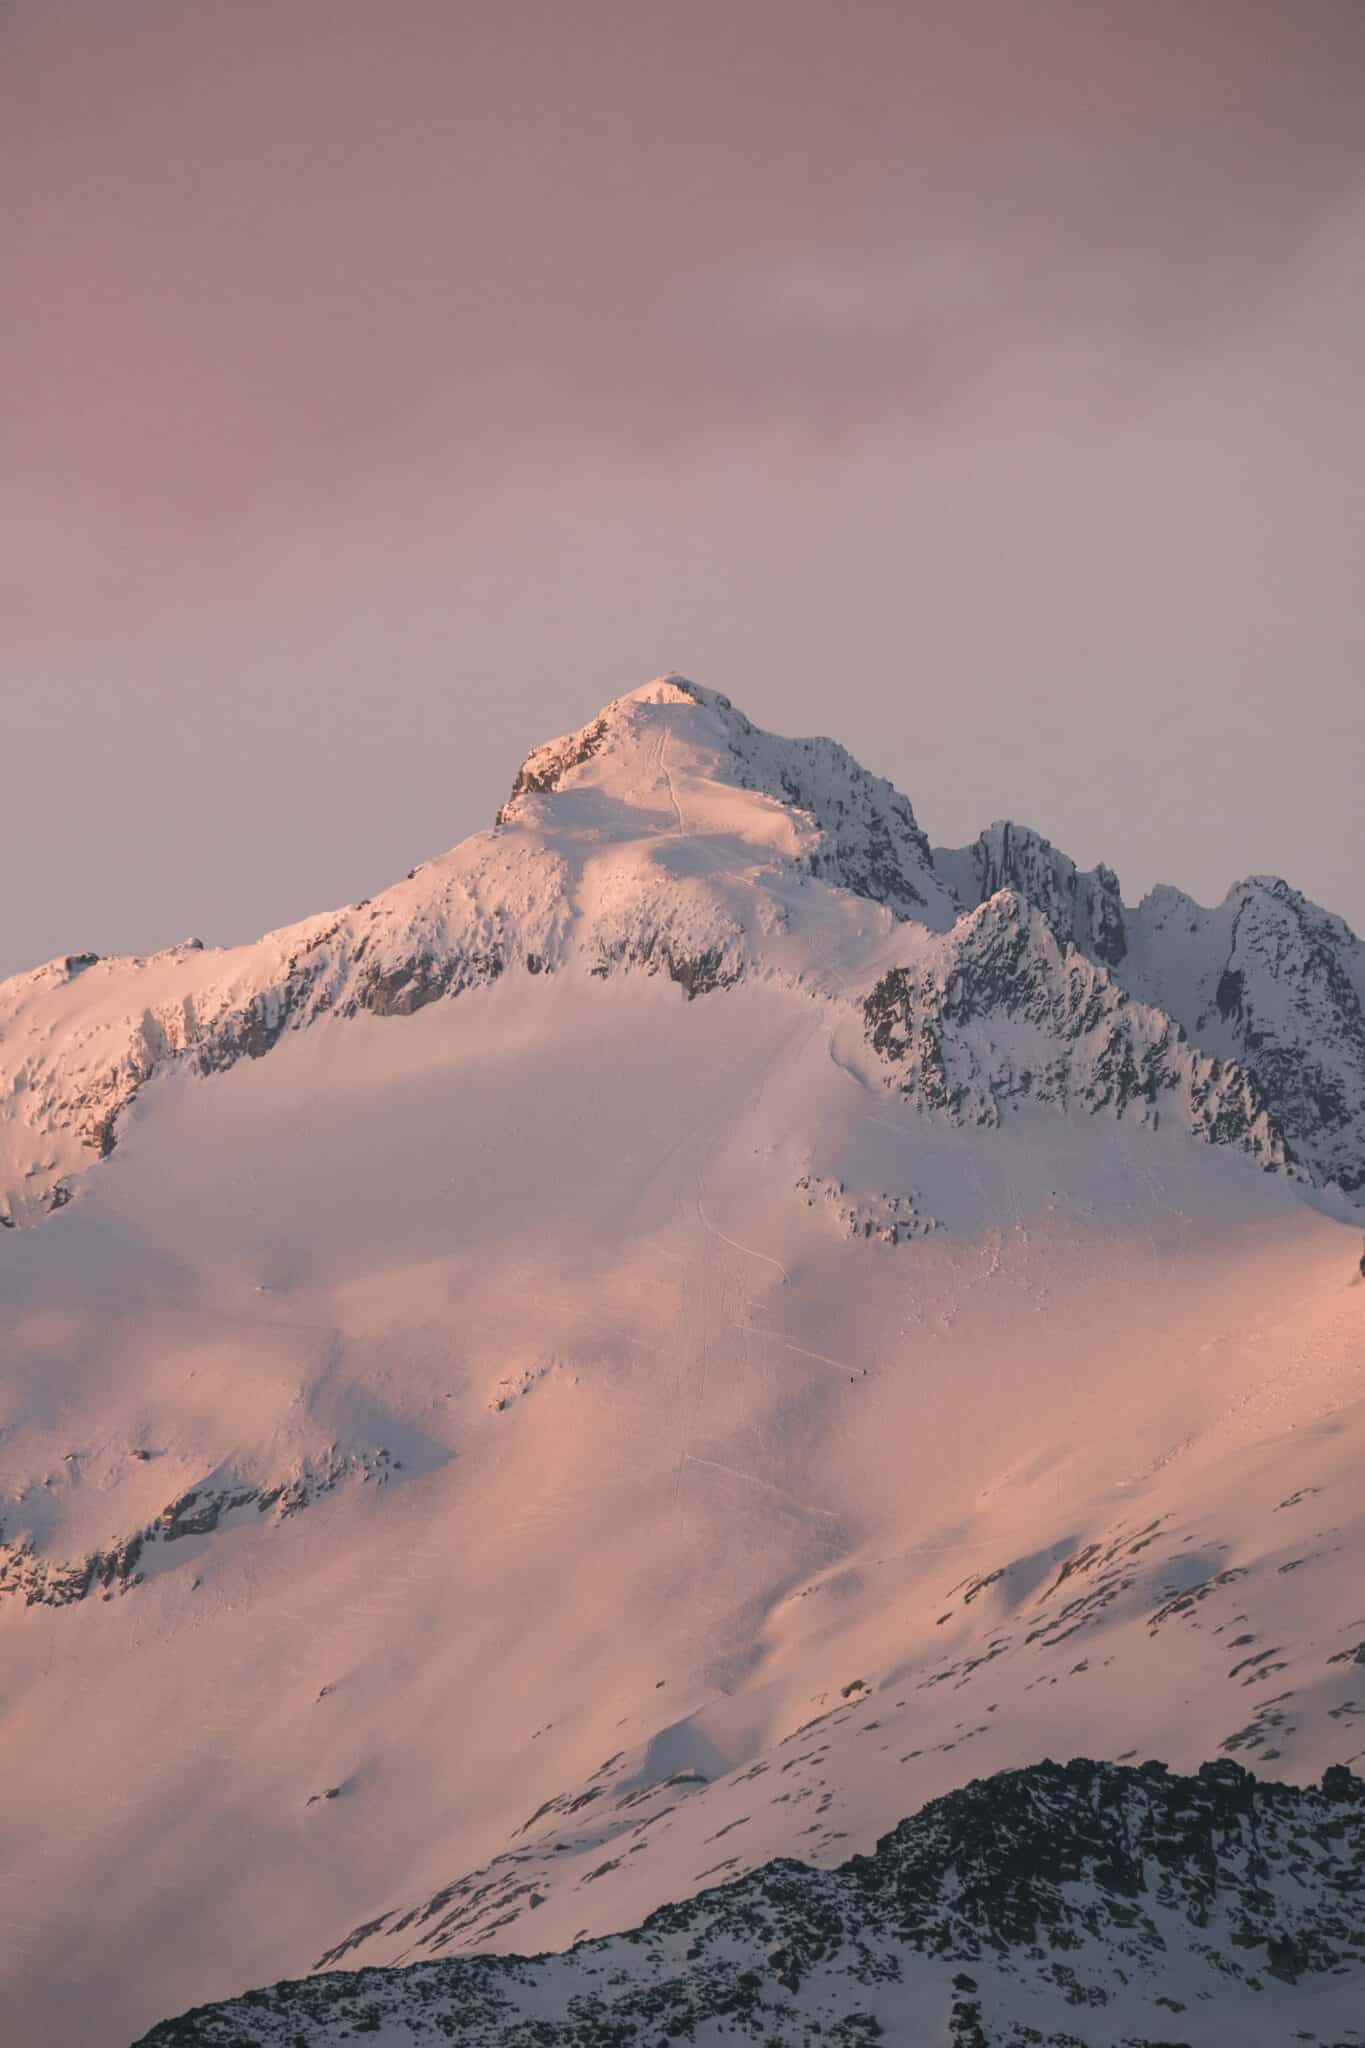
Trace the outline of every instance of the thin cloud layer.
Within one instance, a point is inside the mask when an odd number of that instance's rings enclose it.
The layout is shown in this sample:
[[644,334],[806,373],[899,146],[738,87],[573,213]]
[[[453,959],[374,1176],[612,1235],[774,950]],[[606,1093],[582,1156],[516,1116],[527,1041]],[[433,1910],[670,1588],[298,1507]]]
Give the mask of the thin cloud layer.
[[895,427],[948,435],[1022,406],[1065,422],[1140,405],[1186,352],[1255,317],[1361,180],[1365,13],[1354,0],[1209,0],[1207,5],[1007,5],[491,6],[312,4],[82,6],[34,0],[6,14],[3,112],[6,570],[10,619],[39,632],[254,576],[301,531],[363,528],[381,505],[387,528],[476,521],[487,493],[585,472],[653,475],[736,450],[806,480],[812,464]]

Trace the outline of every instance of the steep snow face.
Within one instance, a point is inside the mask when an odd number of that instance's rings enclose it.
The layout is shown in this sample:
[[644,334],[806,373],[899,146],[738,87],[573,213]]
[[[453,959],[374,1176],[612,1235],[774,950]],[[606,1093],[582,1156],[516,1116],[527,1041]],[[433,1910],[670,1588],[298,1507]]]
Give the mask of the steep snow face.
[[493,1956],[289,1982],[157,2025],[135,2048],[328,2048],[361,2034],[387,2048],[445,2041],[463,2048],[583,2048],[581,2044],[748,2041],[781,2048],[912,2040],[931,2048],[1160,2048],[1176,2039],[1190,2048],[1277,2048],[1288,2039],[1353,2042],[1365,2002],[1365,1935],[1357,1908],[1365,1877],[1365,1783],[1337,1768],[1315,1789],[1258,1782],[1234,1763],[1208,1764],[1193,1777],[1079,1761],[997,1775],[940,1799],[881,1839],[873,1851],[821,1872],[787,1860],[658,1911],[630,1933],[531,1958]]
[[70,1198],[73,1174],[113,1150],[119,1115],[154,1076],[180,1064],[206,1075],[269,1052],[284,1034],[330,1015],[409,1014],[435,999],[488,983],[514,963],[534,971],[559,943],[569,915],[565,871],[552,850],[539,843],[498,844],[482,833],[374,900],[270,934],[255,945],[224,951],[191,943],[148,958],[60,960],[0,985],[0,1061],[5,1099],[0,1104],[0,1215],[11,1224],[28,1223]]

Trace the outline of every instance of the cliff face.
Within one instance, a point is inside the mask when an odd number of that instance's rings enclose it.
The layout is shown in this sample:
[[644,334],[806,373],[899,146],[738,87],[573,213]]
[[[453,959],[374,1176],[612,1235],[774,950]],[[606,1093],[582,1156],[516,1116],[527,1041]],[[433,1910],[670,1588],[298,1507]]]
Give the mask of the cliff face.
[[1124,912],[1117,875],[1105,865],[1085,873],[1037,832],[1002,820],[990,826],[967,849],[935,849],[935,869],[950,883],[961,907],[967,911],[985,903],[1000,890],[1009,890],[1040,912],[1060,945],[1072,945],[1109,968],[1118,968],[1128,949]]

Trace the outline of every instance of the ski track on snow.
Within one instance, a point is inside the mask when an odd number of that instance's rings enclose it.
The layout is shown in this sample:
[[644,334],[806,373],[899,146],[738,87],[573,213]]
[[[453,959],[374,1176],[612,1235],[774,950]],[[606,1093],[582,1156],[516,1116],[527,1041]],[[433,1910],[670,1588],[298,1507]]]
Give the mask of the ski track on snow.
[[790,1502],[803,1513],[837,1523],[841,1518],[831,1511],[816,1508],[801,1500],[799,1496],[786,1489],[753,1474],[745,1472],[716,1460],[685,1451],[682,1462],[704,1466],[745,1482]]
[[729,1326],[748,1335],[765,1337],[790,1351],[833,1368],[853,1379],[871,1377],[870,1368],[857,1366],[800,1345],[758,1325],[735,1322]]
[[675,818],[675,836],[685,836],[685,826],[672,775],[667,758],[670,735],[668,728],[664,727],[662,731],[658,753],[658,762],[666,783]]
[[705,1228],[722,1242],[741,1253],[761,1260],[775,1267],[781,1273],[784,1283],[790,1284],[790,1274],[780,1260],[753,1247],[736,1240],[717,1228],[707,1215],[700,1194],[696,1201],[697,1213]]

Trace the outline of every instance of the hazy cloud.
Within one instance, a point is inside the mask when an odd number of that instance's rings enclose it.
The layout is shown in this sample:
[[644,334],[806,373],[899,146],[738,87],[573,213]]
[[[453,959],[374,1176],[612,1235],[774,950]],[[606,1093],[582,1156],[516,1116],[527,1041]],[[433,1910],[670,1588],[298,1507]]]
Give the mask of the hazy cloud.
[[683,465],[740,436],[795,463],[908,418],[950,428],[1018,397],[1063,413],[1139,403],[1172,354],[1254,314],[1361,174],[1365,12],[1356,0],[1141,0],[1141,4],[767,4],[450,6],[439,0],[87,5],[38,0],[5,11],[3,114],[4,481],[10,615],[37,624],[113,604],[155,604],[167,581],[228,579],[303,526],[365,522],[367,485],[419,523],[433,495],[451,518],[474,516],[489,486],[559,475],[566,465]]
[[1212,898],[1247,869],[1274,868],[1365,923],[1358,840],[1365,628],[1358,599],[1365,282],[1365,3],[1353,0],[395,0],[0,0],[0,850],[8,887],[0,973],[62,949],[238,937],[378,886],[489,817],[524,749],[671,665],[718,685],[778,730],[831,730],[907,789],[937,839],[963,839],[995,814],[1024,815],[1083,860],[1114,860],[1132,894],[1162,875]]

